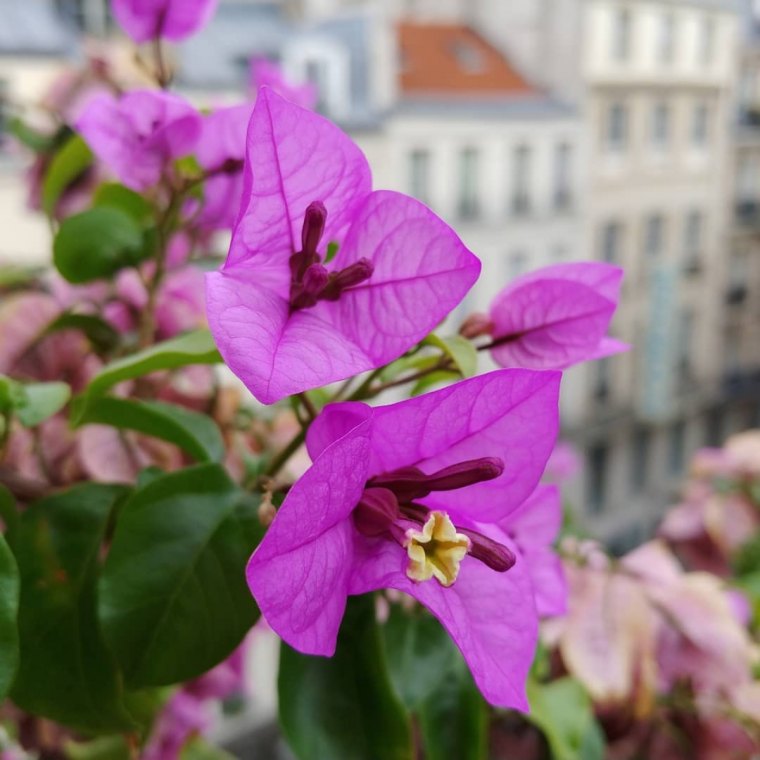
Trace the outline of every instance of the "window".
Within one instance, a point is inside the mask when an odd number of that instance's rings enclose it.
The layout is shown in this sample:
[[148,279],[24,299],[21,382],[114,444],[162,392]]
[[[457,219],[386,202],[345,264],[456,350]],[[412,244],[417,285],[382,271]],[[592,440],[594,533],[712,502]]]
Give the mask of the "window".
[[560,211],[569,209],[572,204],[572,146],[567,143],[561,143],[556,146],[555,159],[555,173],[554,206],[556,210]]
[[608,400],[610,393],[610,380],[611,370],[609,358],[603,358],[596,362],[594,369],[595,373],[593,388],[594,399],[600,402]]
[[599,258],[608,263],[615,264],[619,264],[622,258],[621,254],[622,236],[622,224],[617,221],[612,221],[607,223],[602,227],[601,234],[601,248]]
[[699,62],[706,66],[711,65],[714,59],[716,32],[716,28],[715,19],[711,17],[705,17],[702,22],[701,26],[699,50]]
[[685,383],[693,379],[693,363],[692,352],[694,333],[694,323],[695,319],[694,314],[691,309],[683,309],[679,315],[677,335],[676,354],[676,368],[679,381]]
[[696,210],[688,213],[685,220],[684,231],[683,249],[684,267],[687,272],[696,272],[699,268],[703,245],[704,227],[704,217],[701,212]]
[[682,474],[684,467],[685,460],[686,428],[686,423],[682,420],[673,424],[670,431],[669,450],[669,468],[671,475],[677,476]]
[[479,165],[479,156],[477,150],[470,148],[466,148],[460,154],[459,211],[459,215],[464,219],[475,219],[479,214],[478,183]]
[[426,150],[417,149],[412,151],[409,158],[410,180],[410,187],[411,195],[426,204],[430,204],[429,190],[430,153]]
[[520,215],[529,213],[531,204],[529,191],[532,157],[532,152],[529,146],[523,145],[515,147],[513,159],[513,178],[512,209],[514,213]]
[[599,514],[603,511],[607,487],[608,447],[603,444],[598,444],[591,447],[588,452],[587,486],[588,502],[589,511],[594,514]]
[[634,431],[632,443],[632,451],[630,481],[630,486],[632,493],[637,494],[641,493],[646,487],[648,478],[651,441],[651,434],[648,429],[641,427]]
[[654,105],[652,112],[651,133],[651,140],[653,147],[657,150],[661,151],[667,148],[670,138],[670,109],[667,103],[661,102]]
[[658,61],[662,64],[669,64],[673,62],[675,55],[675,35],[676,29],[674,16],[669,13],[663,16],[661,20],[658,51]]
[[631,16],[629,10],[623,8],[616,11],[613,22],[614,28],[612,39],[612,56],[614,60],[622,62],[629,59],[631,50]]
[[327,61],[322,59],[313,58],[305,61],[305,77],[308,82],[313,85],[317,96],[316,110],[322,113],[330,114],[330,104],[328,98],[330,88],[329,65]]
[[699,103],[695,105],[692,116],[692,127],[691,131],[692,143],[694,146],[701,147],[705,146],[709,140],[710,122],[710,116],[707,104],[703,103]]
[[645,227],[644,246],[644,253],[647,258],[651,259],[655,259],[659,257],[663,250],[664,234],[664,220],[662,216],[658,214],[653,214],[647,219]]
[[606,147],[611,152],[621,152],[625,150],[628,138],[628,112],[626,106],[620,103],[615,103],[610,106],[607,116],[606,129]]

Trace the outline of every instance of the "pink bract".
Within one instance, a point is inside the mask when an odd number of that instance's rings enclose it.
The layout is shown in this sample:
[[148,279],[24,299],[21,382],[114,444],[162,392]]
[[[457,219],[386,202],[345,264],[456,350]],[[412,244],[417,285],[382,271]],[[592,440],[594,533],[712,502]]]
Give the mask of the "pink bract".
[[189,154],[194,150],[201,132],[201,117],[190,104],[177,95],[151,90],[134,90],[118,99],[104,93],[90,98],[75,126],[94,153],[115,175],[126,186],[139,191],[145,190],[158,182],[170,161]]
[[[306,444],[315,463],[289,492],[270,529],[248,563],[248,583],[269,625],[291,646],[308,654],[333,655],[347,596],[382,589],[395,589],[408,593],[430,609],[459,646],[484,696],[494,704],[526,710],[524,686],[537,638],[537,618],[528,562],[500,526],[535,489],[555,440],[558,419],[557,404],[559,374],[503,369],[412,400],[373,409],[359,402],[328,406],[311,427]],[[369,536],[357,527],[355,512],[367,489],[379,491],[369,480],[411,468],[430,474],[484,455],[501,458],[503,469],[498,477],[452,490],[434,491],[414,500],[422,509],[443,512],[459,527],[486,535],[517,559],[515,565],[502,572],[468,554],[461,562],[460,574],[449,587],[434,579],[418,582],[407,576],[407,552],[384,534]]]
[[[226,262],[220,271],[207,275],[207,307],[210,326],[226,363],[261,402],[272,403],[289,395],[334,382],[390,362],[420,340],[459,303],[479,275],[480,263],[465,247],[451,228],[420,203],[396,192],[371,191],[370,171],[364,155],[348,137],[326,119],[289,103],[265,87],[259,94],[248,131],[242,207]],[[324,266],[329,243],[340,246],[335,258]]]
[[112,11],[121,28],[135,41],[141,43],[160,38],[164,38],[176,42],[183,40],[201,29],[210,19],[214,13],[218,4],[218,0],[112,0]]
[[617,306],[623,270],[607,263],[583,262],[550,266],[516,279],[505,288],[493,302],[490,313],[494,346],[491,351],[494,362],[505,367],[515,366],[539,369],[564,369],[579,362],[603,357],[626,350],[627,345],[606,336],[607,329]]

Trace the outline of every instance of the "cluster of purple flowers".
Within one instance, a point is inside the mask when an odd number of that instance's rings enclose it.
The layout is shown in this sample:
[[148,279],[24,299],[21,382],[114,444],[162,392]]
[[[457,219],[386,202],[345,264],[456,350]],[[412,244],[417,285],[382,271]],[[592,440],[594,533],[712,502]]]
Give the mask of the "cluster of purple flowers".
[[[513,281],[496,299],[489,314],[470,319],[461,329],[502,368],[399,403],[375,407],[357,401],[329,404],[312,423],[305,438],[313,466],[293,485],[247,568],[248,584],[269,625],[293,648],[314,655],[332,655],[348,596],[389,588],[408,593],[435,614],[460,648],[484,696],[494,705],[526,710],[525,683],[536,645],[539,617],[562,614],[567,594],[561,566],[549,547],[559,531],[561,512],[557,488],[539,484],[557,435],[560,369],[625,349],[606,334],[617,303],[622,271],[604,263],[580,263],[550,267]],[[165,180],[175,159],[194,153],[206,177],[204,200],[189,200],[185,213],[205,229],[233,228],[231,246],[224,267],[206,277],[206,311],[222,358],[258,400],[266,404],[384,367],[415,347],[459,305],[478,278],[481,263],[447,224],[421,202],[399,193],[372,189],[371,171],[361,150],[336,125],[291,100],[309,100],[309,92],[289,90],[270,67],[258,65],[259,75],[271,85],[260,89],[255,104],[217,110],[204,117],[177,95],[148,90],[92,98],[76,126],[101,161],[127,186],[145,192]],[[124,28],[138,43],[161,37],[177,41],[201,26],[216,3],[207,1],[116,0],[113,10]]]

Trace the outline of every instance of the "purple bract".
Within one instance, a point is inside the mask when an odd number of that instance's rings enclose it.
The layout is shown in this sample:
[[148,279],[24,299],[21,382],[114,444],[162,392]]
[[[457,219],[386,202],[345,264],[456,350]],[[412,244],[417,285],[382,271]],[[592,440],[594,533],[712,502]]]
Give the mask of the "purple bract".
[[76,128],[96,155],[116,176],[125,185],[135,190],[142,191],[158,182],[170,161],[192,153],[201,133],[201,117],[190,104],[178,96],[160,91],[135,90],[118,99],[106,94],[97,95],[88,102],[76,124]]
[[491,353],[495,363],[505,367],[525,367],[537,369],[563,369],[580,362],[603,357],[626,350],[627,345],[605,335],[617,305],[623,273],[622,269],[605,263],[582,262],[550,266],[516,279],[505,288],[493,302],[490,313],[490,331],[493,338]]
[[248,131],[243,202],[226,263],[220,271],[207,275],[207,309],[211,328],[226,363],[261,402],[268,403],[384,365],[418,342],[458,304],[479,275],[480,263],[465,247],[451,228],[420,203],[396,192],[371,191],[371,174],[363,153],[346,135],[326,119],[289,103],[265,87],[259,94]]
[[160,37],[176,42],[185,39],[200,29],[208,22],[215,11],[219,0],[113,0],[112,9],[114,16],[119,24],[132,39],[140,44]]
[[559,373],[502,369],[408,401],[374,409],[360,402],[329,405],[310,428],[306,444],[315,463],[289,492],[274,521],[248,565],[248,584],[270,626],[290,645],[307,654],[333,655],[347,596],[386,588],[405,591],[427,607],[442,623],[461,650],[484,696],[493,704],[526,710],[524,684],[536,644],[537,618],[528,562],[502,526],[536,487],[556,437]]

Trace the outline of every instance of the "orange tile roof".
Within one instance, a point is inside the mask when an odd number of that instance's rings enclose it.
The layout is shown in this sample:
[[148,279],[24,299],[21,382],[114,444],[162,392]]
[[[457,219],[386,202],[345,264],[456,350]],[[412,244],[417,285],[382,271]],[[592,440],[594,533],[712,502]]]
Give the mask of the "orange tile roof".
[[397,28],[401,59],[399,86],[403,94],[490,95],[488,96],[527,94],[535,92],[534,88],[514,69],[504,55],[468,26],[449,24],[429,24],[402,22]]

